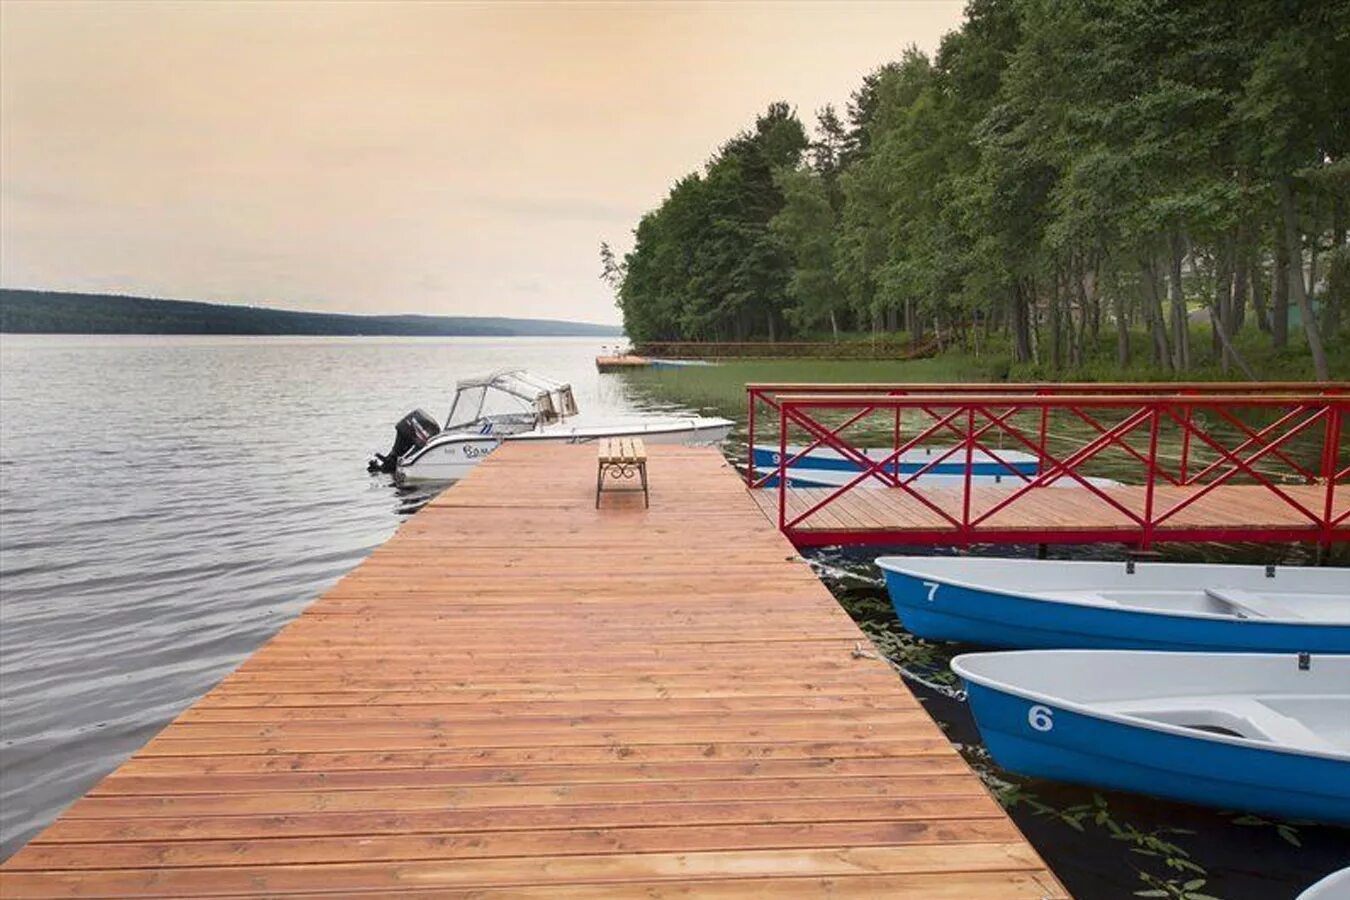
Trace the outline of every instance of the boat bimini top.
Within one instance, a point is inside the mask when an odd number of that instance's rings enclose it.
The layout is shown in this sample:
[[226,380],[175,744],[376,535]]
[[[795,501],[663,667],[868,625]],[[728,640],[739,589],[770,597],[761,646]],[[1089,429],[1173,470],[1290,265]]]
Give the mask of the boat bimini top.
[[518,430],[528,430],[541,425],[551,424],[577,414],[578,410],[570,385],[520,369],[503,369],[486,375],[457,382],[455,396],[446,421],[446,430],[488,429],[507,433]]

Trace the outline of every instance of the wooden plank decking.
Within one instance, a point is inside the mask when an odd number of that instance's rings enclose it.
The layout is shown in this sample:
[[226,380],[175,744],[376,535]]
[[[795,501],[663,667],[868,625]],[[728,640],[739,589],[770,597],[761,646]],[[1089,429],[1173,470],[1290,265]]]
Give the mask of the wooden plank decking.
[[[1096,494],[1080,487],[1037,488],[981,522],[982,540],[1009,542],[1135,540],[1140,526]],[[956,530],[933,509],[904,491],[892,488],[856,488],[840,496],[791,528],[792,537],[808,544],[812,534],[829,535],[832,542],[850,534],[864,543],[870,536],[890,542],[940,543]],[[1275,531],[1285,540],[1315,540],[1319,530],[1309,519],[1262,485],[1219,485],[1156,528],[1154,540],[1194,540],[1216,530],[1227,530],[1224,540],[1265,540]],[[785,505],[789,522],[835,492],[834,488],[789,488]],[[961,487],[922,488],[923,496],[960,521],[965,497]],[[971,518],[977,518],[1016,489],[1010,486],[976,486],[972,488]],[[1318,485],[1293,485],[1280,488],[1311,510],[1322,511],[1327,488]],[[1141,486],[1107,487],[1102,491],[1138,515],[1145,506],[1145,488]],[[1157,486],[1154,499],[1154,510],[1162,511],[1197,491],[1198,487]],[[749,492],[772,523],[778,522],[779,491],[774,487]]]
[[398,534],[3,866],[0,895],[6,896],[214,896],[325,893],[505,897],[735,897],[786,896],[1059,897],[1063,889],[886,663],[853,653],[863,635],[750,500],[735,473],[715,450],[652,447],[650,510],[634,494],[614,494],[593,508],[595,448],[508,445],[405,524]]

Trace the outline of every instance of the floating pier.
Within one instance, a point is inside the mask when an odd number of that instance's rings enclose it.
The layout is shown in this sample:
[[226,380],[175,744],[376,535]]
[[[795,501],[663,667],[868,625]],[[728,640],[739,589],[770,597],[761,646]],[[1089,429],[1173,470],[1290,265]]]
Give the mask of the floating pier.
[[627,371],[649,368],[652,364],[650,359],[644,357],[632,355],[603,355],[595,357],[596,366],[599,373],[607,373]]
[[[774,414],[775,465],[767,468],[748,460],[746,477],[758,505],[796,545],[970,545],[978,543],[1067,543],[1120,542],[1144,548],[1166,541],[1308,542],[1323,548],[1350,540],[1350,391],[1345,383],[1260,385],[1241,390],[1226,385],[1137,385],[748,385],[749,444],[755,445],[757,408],[766,404]],[[788,473],[811,452],[820,450],[854,471],[838,488],[792,487]],[[924,483],[925,473],[946,463],[965,473],[936,487]],[[896,471],[905,453],[935,446],[914,471]],[[999,484],[972,475],[976,458],[1004,471]],[[1012,449],[1036,460],[1035,473],[1020,472],[1006,451]],[[795,436],[806,445],[789,451]],[[1104,484],[1101,475],[1122,480]]]
[[632,493],[607,494],[595,509],[595,448],[518,443],[506,445],[402,526],[396,535],[0,868],[0,894],[7,898],[431,893],[441,897],[1064,897],[1064,890],[909,691],[751,499],[733,468],[713,449],[650,447],[651,506]]

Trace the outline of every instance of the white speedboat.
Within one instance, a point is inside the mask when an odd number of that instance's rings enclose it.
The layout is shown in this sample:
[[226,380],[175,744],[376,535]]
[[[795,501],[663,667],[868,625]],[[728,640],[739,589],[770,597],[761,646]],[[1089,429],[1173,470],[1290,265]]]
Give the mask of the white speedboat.
[[378,454],[370,461],[369,470],[391,472],[399,483],[452,482],[464,477],[478,462],[506,441],[551,441],[582,444],[609,437],[640,437],[650,443],[713,444],[725,439],[734,424],[729,419],[702,416],[634,417],[589,422],[581,420],[570,385],[516,368],[460,381],[444,429],[426,412],[415,409],[396,424],[396,440],[389,454]]

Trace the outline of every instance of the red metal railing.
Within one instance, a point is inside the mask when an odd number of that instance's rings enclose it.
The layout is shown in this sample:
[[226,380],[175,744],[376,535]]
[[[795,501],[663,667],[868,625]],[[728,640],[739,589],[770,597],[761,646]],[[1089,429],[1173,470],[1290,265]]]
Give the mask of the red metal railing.
[[[917,394],[918,386],[841,394],[822,391],[778,393],[767,399],[779,412],[776,476],[778,527],[799,544],[873,543],[928,543],[1125,541],[1146,547],[1160,540],[1350,541],[1350,508],[1342,508],[1350,475],[1346,422],[1350,401],[1342,386],[1319,385],[1298,393],[1146,393],[1133,389],[1068,394],[1069,386],[1035,386],[1042,393],[947,391]],[[829,448],[856,468],[841,487],[800,491],[791,487],[791,465],[817,446]],[[1081,522],[1038,523],[1046,490],[1074,482],[1074,508],[1093,507]],[[869,456],[850,436],[852,428],[879,418],[894,423],[892,446],[884,456]],[[957,487],[927,488],[919,479],[947,459],[963,461]],[[936,439],[955,441],[913,472],[902,472],[899,461],[905,453]],[[1007,471],[1013,484],[993,488],[973,474],[976,455]],[[850,510],[839,509],[861,486],[879,483],[905,507],[861,498]],[[1020,473],[1003,445],[1035,454],[1038,464],[1035,474]],[[804,433],[808,446],[789,459],[789,435]],[[1124,483],[1106,484],[1087,475],[1094,467]],[[912,424],[903,441],[899,424],[906,415]],[[1179,456],[1163,452],[1172,443],[1181,447]],[[751,484],[764,482],[757,478],[751,456]],[[1056,428],[1054,451],[1046,436]],[[886,510],[896,519],[887,527]]]
[[[782,394],[801,396],[836,394],[901,397],[919,394],[956,396],[979,395],[1030,395],[1034,396],[1101,395],[1126,397],[1150,395],[1211,396],[1240,394],[1265,395],[1311,394],[1317,396],[1350,395],[1350,382],[1299,382],[1045,383],[943,383],[921,384],[868,383],[854,384],[788,383],[747,383],[747,450],[746,481],[753,488],[765,487],[776,477],[772,469],[761,478],[754,457],[758,413],[761,407],[768,407],[771,415],[778,411],[777,397]],[[1038,438],[1038,453],[1042,453],[1050,436],[1048,410],[1042,416]],[[1189,464],[1190,438],[1188,433],[1182,439],[1180,468],[1184,477]],[[787,461],[789,467],[824,443],[816,438]],[[902,413],[897,408],[893,428],[893,444],[898,445],[902,432]]]

